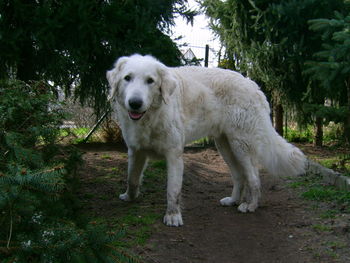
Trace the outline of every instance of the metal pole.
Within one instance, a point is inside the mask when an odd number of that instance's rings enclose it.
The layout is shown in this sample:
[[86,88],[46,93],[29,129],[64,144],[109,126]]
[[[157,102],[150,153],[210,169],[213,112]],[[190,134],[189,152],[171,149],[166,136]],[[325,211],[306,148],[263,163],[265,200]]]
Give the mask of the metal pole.
[[[204,66],[207,67],[208,67],[209,55],[209,46],[207,43],[205,46],[205,61]],[[213,139],[209,137],[206,137],[203,143],[203,146],[208,145],[213,145],[214,143]]]
[[205,47],[205,61],[204,66],[207,67],[208,67],[209,53],[209,47],[208,43]]

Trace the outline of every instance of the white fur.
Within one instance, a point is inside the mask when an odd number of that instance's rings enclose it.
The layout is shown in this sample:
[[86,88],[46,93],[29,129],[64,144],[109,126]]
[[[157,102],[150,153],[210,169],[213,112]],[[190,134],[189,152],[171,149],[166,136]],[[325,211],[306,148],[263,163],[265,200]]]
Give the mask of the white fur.
[[[127,201],[135,199],[138,195],[143,171],[146,167],[147,159],[152,156],[166,158],[168,178],[167,189],[167,210],[164,219],[165,224],[171,226],[179,226],[183,224],[180,208],[180,197],[184,164],[182,157],[185,144],[205,136],[210,136],[214,137],[217,147],[230,169],[234,186],[231,196],[221,199],[221,204],[226,206],[236,204],[240,212],[252,212],[257,208],[260,195],[260,182],[257,164],[261,163],[270,173],[277,175],[296,175],[304,173],[306,160],[302,152],[297,148],[288,143],[276,133],[271,123],[269,106],[265,96],[254,82],[233,71],[220,69],[212,69],[197,67],[187,67],[169,68],[150,56],[132,55],[134,56],[119,58],[111,71],[107,71],[107,78],[111,88],[109,97],[112,107],[121,126],[124,138],[129,150],[128,185],[126,193],[119,195],[121,199]],[[140,120],[132,120],[128,114],[129,109],[128,100],[133,97],[142,98],[143,104],[139,112],[145,112]],[[131,76],[131,80],[124,80],[126,75]],[[148,83],[148,78],[152,78],[153,83]]]

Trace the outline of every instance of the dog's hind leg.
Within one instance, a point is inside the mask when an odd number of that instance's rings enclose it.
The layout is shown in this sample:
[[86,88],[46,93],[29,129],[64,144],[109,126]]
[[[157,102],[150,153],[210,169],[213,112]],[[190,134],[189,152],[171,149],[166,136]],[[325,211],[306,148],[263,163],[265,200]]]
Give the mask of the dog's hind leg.
[[128,151],[128,172],[127,187],[127,191],[123,194],[120,195],[119,198],[124,201],[131,201],[137,198],[139,194],[139,190],[143,175],[143,172],[147,165],[147,156],[141,151],[134,151],[130,149]]
[[215,141],[217,148],[228,166],[230,170],[233,183],[233,188],[231,196],[224,198],[220,200],[221,205],[226,206],[230,206],[235,204],[239,204],[241,197],[241,193],[244,185],[244,179],[242,176],[242,172],[240,168],[240,164],[237,161],[232,151],[229,143],[227,139],[226,135],[222,135],[219,137],[215,138]]
[[249,144],[242,140],[233,139],[228,139],[234,158],[239,165],[243,176],[245,180],[244,192],[245,192],[241,199],[246,199],[239,205],[238,210],[242,212],[254,212],[258,206],[258,202],[260,197],[261,189],[259,174],[258,170],[253,159],[251,151]]

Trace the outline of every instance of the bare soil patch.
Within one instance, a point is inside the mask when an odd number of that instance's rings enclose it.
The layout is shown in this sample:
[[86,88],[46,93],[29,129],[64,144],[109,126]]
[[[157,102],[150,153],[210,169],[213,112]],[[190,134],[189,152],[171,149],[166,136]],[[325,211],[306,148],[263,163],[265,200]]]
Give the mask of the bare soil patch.
[[[136,205],[152,207],[155,213],[159,214],[159,219],[152,227],[150,237],[145,245],[134,247],[133,251],[141,256],[145,262],[157,262],[161,263],[176,262],[263,263],[279,262],[284,263],[311,262],[350,262],[350,215],[338,213],[334,218],[323,218],[319,216],[334,209],[333,204],[317,203],[305,200],[300,197],[300,190],[289,187],[290,179],[279,179],[262,172],[261,177],[263,188],[260,206],[256,212],[244,214],[238,212],[236,207],[221,207],[218,200],[231,194],[232,185],[228,170],[224,162],[215,149],[208,149],[188,150],[185,154],[185,171],[182,197],[184,226],[177,228],[167,227],[162,224],[161,218],[165,210],[165,180],[163,189],[156,193],[154,200],[148,201],[139,200]],[[107,145],[83,146],[85,163],[81,170],[80,174],[82,181],[79,195],[84,204],[84,210],[95,216],[113,221],[114,217],[120,216],[121,210],[124,214],[131,205],[118,200],[118,194],[124,191],[126,177],[127,161],[126,151],[123,147]],[[154,189],[146,185],[143,195],[153,194]],[[118,176],[109,176],[109,171],[115,171]]]

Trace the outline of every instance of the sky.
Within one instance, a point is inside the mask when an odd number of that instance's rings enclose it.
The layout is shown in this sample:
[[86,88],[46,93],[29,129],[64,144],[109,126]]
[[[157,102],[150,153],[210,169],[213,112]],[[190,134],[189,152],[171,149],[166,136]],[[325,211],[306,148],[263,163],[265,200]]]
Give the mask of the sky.
[[[183,36],[182,40],[176,41],[179,44],[187,43],[189,45],[186,47],[182,47],[181,50],[186,51],[189,47],[193,51],[197,58],[204,58],[205,54],[205,45],[208,44],[210,49],[209,54],[209,67],[217,67],[217,57],[215,53],[219,52],[220,47],[220,43],[218,39],[216,39],[213,33],[209,28],[208,23],[209,23],[208,18],[203,14],[195,16],[193,26],[190,24],[186,24],[186,21],[180,17],[176,18],[175,22],[176,24],[173,30],[173,39],[179,36]],[[188,6],[192,9],[199,10],[199,5],[193,0],[188,0]]]

